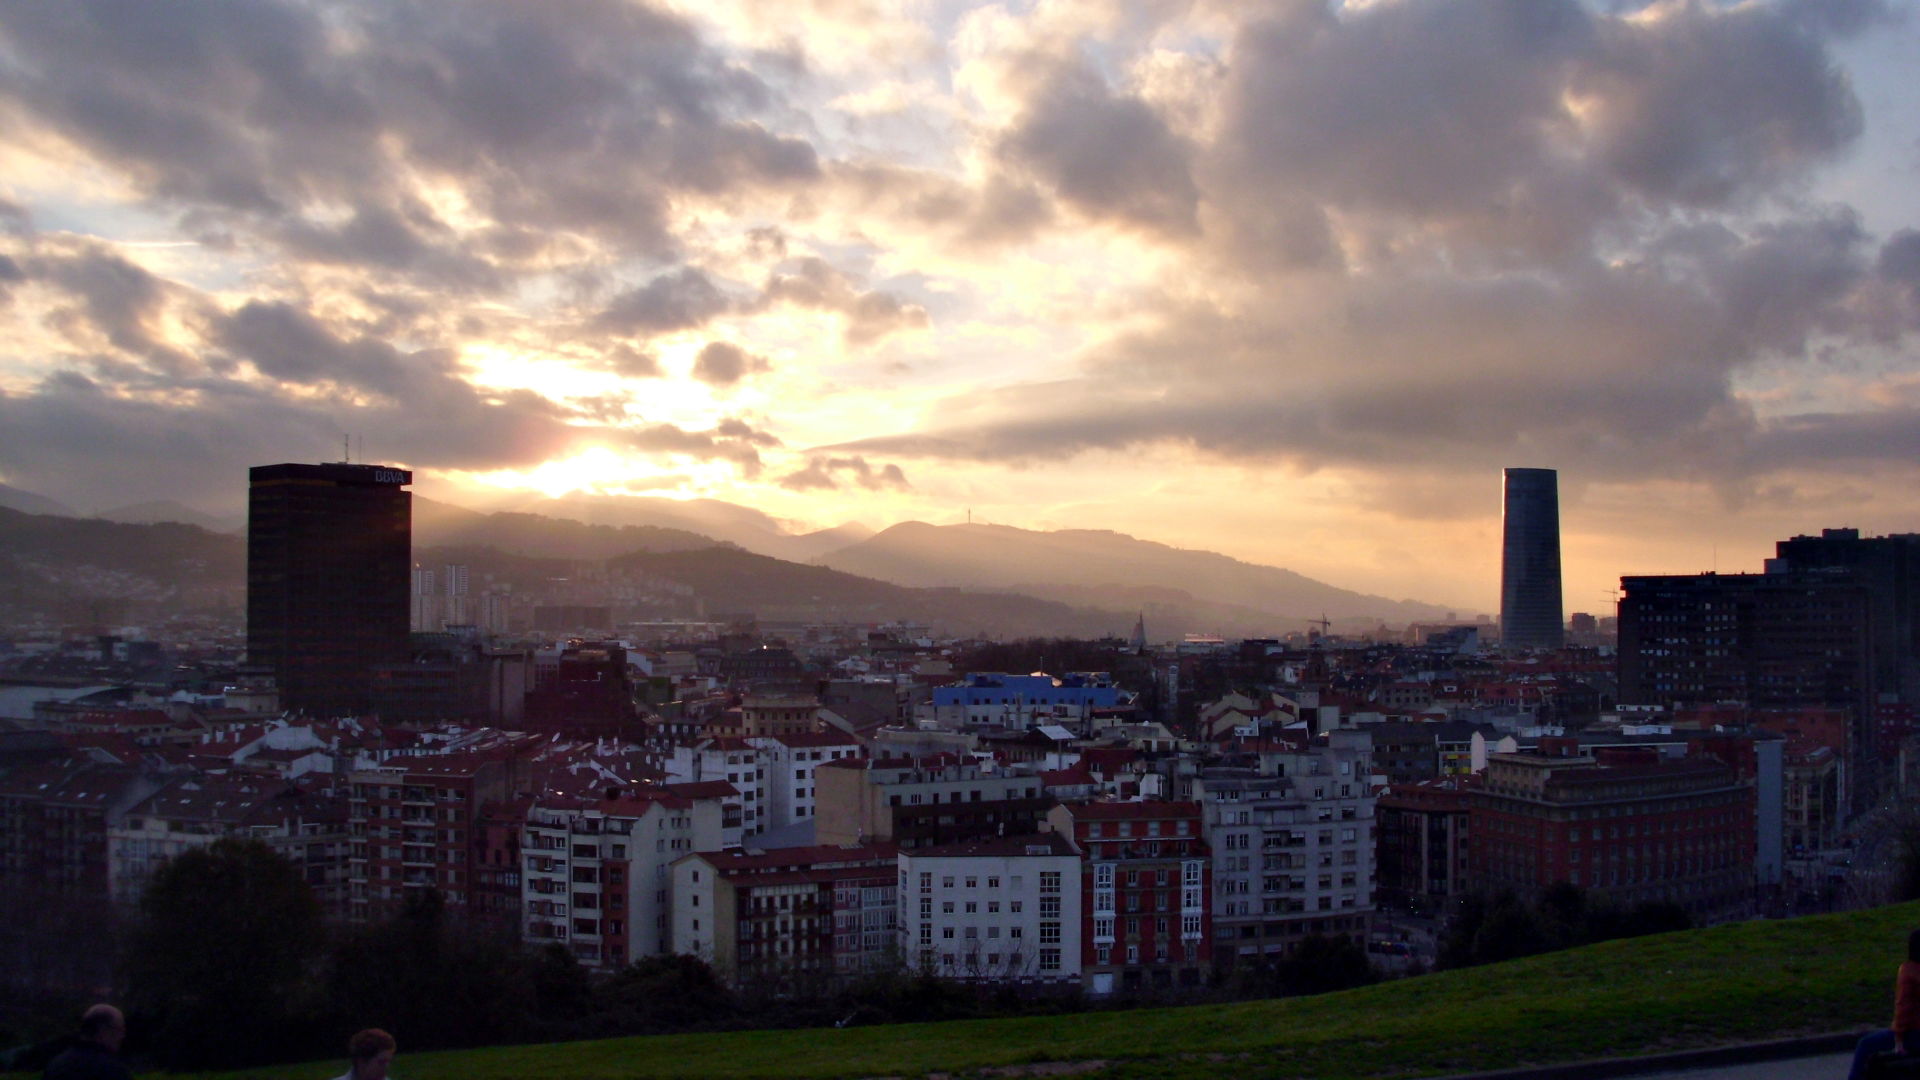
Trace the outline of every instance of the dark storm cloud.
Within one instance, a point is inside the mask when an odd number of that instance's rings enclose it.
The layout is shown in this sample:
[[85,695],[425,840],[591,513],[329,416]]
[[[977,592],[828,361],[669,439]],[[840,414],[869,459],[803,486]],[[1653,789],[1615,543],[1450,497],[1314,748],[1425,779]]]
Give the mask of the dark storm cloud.
[[718,387],[730,386],[748,375],[769,370],[769,365],[765,358],[749,352],[729,342],[715,341],[707,344],[697,354],[692,371],[693,377]]
[[905,490],[911,488],[903,472],[896,464],[886,464],[876,468],[861,456],[846,457],[812,457],[806,467],[780,478],[779,485],[793,491],[823,490],[840,490],[842,477],[863,489],[873,491],[886,489]]
[[1190,234],[1197,230],[1198,190],[1189,172],[1190,146],[1170,130],[1162,116],[1138,98],[1112,93],[1105,80],[1076,58],[1059,59],[1035,56],[1020,67],[1039,72],[1026,96],[1028,107],[998,146],[1004,158],[1033,172],[1069,204],[1096,219],[1109,219],[1165,233]]
[[776,103],[765,83],[709,51],[683,21],[642,5],[602,0],[548,6],[502,0],[448,5],[422,0],[325,8],[266,0],[159,6],[136,0],[47,0],[13,5],[0,33],[13,61],[0,72],[0,95],[24,121],[55,127],[161,204],[200,214],[200,227],[253,229],[284,242],[295,255],[475,283],[487,280],[413,196],[418,182],[449,185],[489,224],[516,230],[576,230],[636,252],[666,253],[675,247],[664,214],[675,192],[715,195],[745,187],[810,182],[820,171],[809,144],[771,132],[751,118]]

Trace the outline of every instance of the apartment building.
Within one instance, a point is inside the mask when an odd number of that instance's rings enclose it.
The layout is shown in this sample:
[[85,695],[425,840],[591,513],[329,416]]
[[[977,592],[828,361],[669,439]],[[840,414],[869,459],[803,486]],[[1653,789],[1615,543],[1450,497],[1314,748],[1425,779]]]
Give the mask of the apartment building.
[[162,790],[131,806],[118,821],[107,826],[109,894],[117,903],[135,904],[152,875],[175,857],[226,836],[260,840],[298,868],[327,915],[340,918],[346,914],[348,837],[346,801],[309,792],[275,776],[243,772],[178,777]]
[[[806,980],[878,968],[897,962],[897,930],[887,922],[897,917],[898,848],[890,843],[845,846],[831,845],[772,850],[744,849],[696,852],[671,864],[671,951],[701,957],[728,983],[791,987]],[[868,913],[876,913],[875,930],[867,931]]]
[[530,943],[563,943],[584,965],[604,971],[668,951],[672,863],[698,849],[718,847],[723,830],[723,801],[717,795],[690,799],[665,788],[628,787],[609,790],[602,799],[539,798],[527,808],[519,846],[522,860],[522,937]]
[[825,763],[815,771],[816,839],[824,844],[890,841],[904,848],[929,847],[988,837],[1036,832],[1053,802],[1037,774],[1010,772],[996,764],[947,754],[936,754],[918,758],[861,759],[849,758]]
[[1082,854],[1080,905],[1083,928],[1081,967],[1085,990],[1095,995],[1202,985],[1212,963],[1210,856],[1198,802],[1139,802],[1063,803],[1048,814],[1047,829],[1069,839]]
[[860,757],[864,754],[859,740],[843,731],[829,730],[749,737],[746,741],[759,752],[765,777],[759,807],[768,828],[778,828],[813,819],[816,815],[816,772],[823,764]]
[[475,832],[483,804],[505,800],[510,795],[511,762],[507,754],[483,752],[389,758],[385,764],[351,771],[347,776],[349,849],[348,918],[363,922],[399,908],[410,890],[440,890],[450,911],[466,913],[474,880],[471,857],[476,841]]
[[1363,934],[1374,905],[1375,846],[1370,735],[1360,730],[1333,730],[1295,750],[1268,750],[1244,756],[1241,764],[1200,768],[1191,785],[1203,810],[1205,838],[1212,851],[1212,912],[1216,962],[1227,964],[1242,958],[1284,952],[1308,935]]
[[1705,913],[1747,898],[1754,880],[1756,840],[1755,788],[1727,764],[1704,756],[1665,761],[1653,750],[1600,749],[1593,756],[1561,757],[1522,753],[1493,755],[1473,800],[1471,865],[1478,885],[1533,890],[1564,880],[1623,903],[1671,901]]
[[1071,985],[1080,982],[1082,953],[1081,856],[1066,836],[1058,833],[1040,833],[905,850],[899,854],[899,954],[917,970],[957,980]]

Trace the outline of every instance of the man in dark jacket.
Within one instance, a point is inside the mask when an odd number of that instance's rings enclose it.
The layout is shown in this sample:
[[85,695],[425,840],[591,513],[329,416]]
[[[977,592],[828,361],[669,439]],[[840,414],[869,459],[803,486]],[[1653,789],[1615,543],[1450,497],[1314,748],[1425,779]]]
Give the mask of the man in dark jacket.
[[126,1033],[125,1020],[119,1009],[107,1004],[97,1004],[87,1009],[81,1019],[80,1030],[73,1046],[56,1057],[49,1063],[43,1075],[45,1080],[131,1080],[131,1073],[116,1055]]

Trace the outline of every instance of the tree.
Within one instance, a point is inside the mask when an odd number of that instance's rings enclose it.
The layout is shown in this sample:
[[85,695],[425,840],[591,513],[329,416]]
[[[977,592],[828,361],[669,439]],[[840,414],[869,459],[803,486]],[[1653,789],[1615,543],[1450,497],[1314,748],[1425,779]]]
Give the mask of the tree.
[[403,1044],[420,1048],[464,1047],[534,1038],[543,1034],[536,987],[570,978],[556,972],[553,958],[536,958],[506,936],[478,932],[452,919],[438,890],[410,890],[401,909],[388,921],[342,933],[325,974],[325,993],[333,1023],[342,1031],[377,1025],[392,1032]]
[[1379,975],[1366,954],[1362,944],[1346,934],[1331,937],[1315,934],[1303,939],[1277,963],[1275,974],[1282,992],[1288,995],[1309,995],[1358,987],[1378,981]]
[[183,853],[155,874],[143,895],[128,958],[129,1004],[153,1031],[156,1050],[168,1067],[233,1068],[280,1059],[310,1036],[306,972],[323,943],[320,908],[297,867],[257,840],[223,838],[206,847]]
[[691,955],[649,956],[614,972],[598,990],[615,1034],[643,1034],[714,1029],[730,1025],[738,1011],[732,994],[705,962]]

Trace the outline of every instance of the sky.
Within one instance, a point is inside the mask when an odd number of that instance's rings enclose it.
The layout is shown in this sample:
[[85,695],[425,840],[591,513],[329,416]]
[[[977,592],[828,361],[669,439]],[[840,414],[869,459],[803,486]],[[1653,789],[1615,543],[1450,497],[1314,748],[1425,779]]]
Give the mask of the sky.
[[1501,468],[1560,469],[1566,610],[1605,612],[1621,574],[1756,570],[1776,539],[1833,526],[1920,532],[1920,15],[1915,1],[1073,0],[988,4],[846,0],[365,0],[15,0],[0,10],[0,481],[93,512],[164,497],[216,514],[240,509],[247,465],[341,457],[410,466],[421,494],[482,508],[564,491],[726,499],[804,529],[910,520],[1107,529],[1293,569],[1349,589],[1497,611]]

